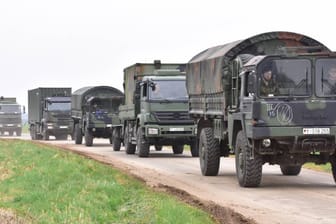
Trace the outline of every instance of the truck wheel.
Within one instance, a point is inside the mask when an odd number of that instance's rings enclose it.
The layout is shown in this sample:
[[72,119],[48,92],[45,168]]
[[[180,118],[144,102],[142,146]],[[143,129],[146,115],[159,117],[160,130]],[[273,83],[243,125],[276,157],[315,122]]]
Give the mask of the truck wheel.
[[128,127],[126,127],[124,138],[124,140],[125,150],[126,154],[134,154],[136,149],[136,145],[132,144],[130,141],[130,139]]
[[149,145],[143,133],[143,129],[142,128],[138,128],[137,133],[137,143],[136,147],[137,147],[139,155],[139,157],[148,157],[149,155]]
[[9,132],[9,136],[13,136],[13,131],[9,131],[8,134]]
[[158,151],[162,151],[162,145],[155,145],[155,150]]
[[16,136],[21,136],[22,134],[22,130],[17,130],[16,132]]
[[32,140],[36,140],[36,139],[35,130],[34,132],[35,128],[34,126],[30,126],[29,131],[30,129],[30,135]]
[[83,137],[81,132],[81,128],[80,128],[78,123],[76,124],[75,125],[75,129],[74,133],[75,131],[74,135],[75,139],[75,144],[82,144],[82,139]]
[[182,154],[184,149],[184,145],[173,145],[172,147],[174,155],[175,154]]
[[245,187],[256,187],[260,185],[262,174],[262,159],[260,155],[254,152],[254,158],[251,158],[252,153],[252,149],[248,145],[247,139],[243,131],[239,131],[236,140],[235,155],[236,173],[240,186]]
[[280,168],[283,175],[290,176],[295,176],[299,175],[302,166],[300,165],[280,165]]
[[114,129],[113,131],[112,138],[111,136],[112,140],[113,148],[114,151],[120,151],[121,145],[121,140],[118,135],[117,133],[117,129]]
[[212,128],[203,128],[201,131],[199,143],[199,152],[200,164],[202,175],[207,176],[215,176],[218,174],[220,163],[220,153],[219,144],[218,142],[214,137]]
[[335,154],[331,156],[330,155],[330,160],[332,171],[333,176],[334,178],[335,183],[336,181],[336,154]]
[[44,127],[43,130],[43,135],[42,133],[43,140],[49,140],[49,134],[48,136],[47,131]]
[[192,157],[199,157],[199,150],[197,146],[197,140],[195,139],[192,143],[191,145],[190,143],[190,149]]
[[91,131],[86,128],[85,131],[85,145],[88,146],[92,146],[93,144],[93,136],[91,132]]

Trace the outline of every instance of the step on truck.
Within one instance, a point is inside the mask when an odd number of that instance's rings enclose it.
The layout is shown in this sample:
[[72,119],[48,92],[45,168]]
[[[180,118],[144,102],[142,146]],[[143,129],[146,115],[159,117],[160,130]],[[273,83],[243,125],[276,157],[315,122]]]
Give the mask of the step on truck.
[[71,88],[64,88],[60,87],[52,88],[42,88],[44,87],[28,90],[28,120],[30,133],[32,140],[49,140],[49,136],[54,136],[58,140],[67,140],[69,135],[72,136],[73,132],[72,127],[72,120],[70,115],[71,97]]
[[119,107],[119,115],[123,123],[123,131],[125,150],[127,154],[134,154],[137,149],[139,157],[148,157],[150,152],[150,146],[154,145],[157,151],[162,150],[162,146],[167,145],[172,146],[173,154],[182,154],[184,149],[185,144],[190,145],[190,148],[192,156],[198,156],[198,149],[196,148],[195,127],[193,120],[188,116],[188,98],[185,83],[185,64],[162,64],[158,59],[152,63],[138,63],[124,69],[124,78],[125,104]]
[[5,97],[1,96],[0,99],[0,135],[4,135],[6,131],[7,132],[9,136],[14,136],[13,135],[15,131],[16,136],[21,136],[22,132],[22,113],[24,113],[24,107],[18,104],[15,97]]
[[118,108],[124,99],[124,94],[119,90],[110,86],[87,86],[89,87],[84,87],[77,90],[72,94],[71,115],[74,123],[74,138],[75,144],[82,144],[83,138],[84,137],[86,146],[93,146],[93,138],[105,138],[109,139],[115,151],[119,151],[123,140],[122,136],[116,134],[112,137],[112,132],[119,133],[122,128],[121,121],[118,116]]
[[305,35],[288,32],[272,32],[261,34],[245,39],[208,49],[193,57],[187,65],[186,71],[189,100],[189,113],[197,123],[197,135],[200,152],[200,166],[202,174],[208,176],[218,175],[220,161],[220,157],[235,153],[236,174],[240,187],[256,187],[260,185],[262,177],[262,166],[266,163],[279,165],[283,175],[299,175],[303,164],[309,162],[320,164],[331,163],[333,176],[336,181],[336,156],[335,152],[336,120],[336,115],[334,111],[336,107],[336,55],[321,43]]

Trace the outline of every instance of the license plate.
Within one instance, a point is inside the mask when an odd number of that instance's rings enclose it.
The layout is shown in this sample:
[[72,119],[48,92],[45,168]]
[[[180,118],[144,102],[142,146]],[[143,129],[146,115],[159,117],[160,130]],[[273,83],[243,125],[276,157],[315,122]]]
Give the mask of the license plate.
[[316,134],[319,135],[330,134],[330,128],[303,128],[303,134],[306,135],[312,135]]
[[179,127],[177,128],[170,128],[169,131],[181,132],[185,130],[184,129],[183,127]]
[[60,126],[61,129],[65,129],[69,127],[67,126]]

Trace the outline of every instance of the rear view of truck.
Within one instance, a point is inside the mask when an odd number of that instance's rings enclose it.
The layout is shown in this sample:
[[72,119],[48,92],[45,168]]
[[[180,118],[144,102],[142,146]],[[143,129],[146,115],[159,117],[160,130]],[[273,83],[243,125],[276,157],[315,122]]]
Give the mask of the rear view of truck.
[[56,139],[63,140],[67,139],[69,134],[71,137],[73,132],[72,127],[72,122],[70,114],[71,98],[71,88],[37,88],[28,91],[28,118],[30,134],[32,139],[36,140],[41,139],[45,140],[49,140],[49,136],[55,136]]
[[22,109],[20,105],[16,102],[16,98],[14,97],[5,97],[1,96],[0,99],[0,135],[4,135],[7,132],[9,136],[12,136],[15,131],[16,135],[17,136],[21,136],[22,130]]

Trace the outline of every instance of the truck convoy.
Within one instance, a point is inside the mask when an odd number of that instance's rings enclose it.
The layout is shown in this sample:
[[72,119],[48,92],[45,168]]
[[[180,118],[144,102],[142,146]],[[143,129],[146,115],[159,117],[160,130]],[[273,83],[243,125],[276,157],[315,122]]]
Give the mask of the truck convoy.
[[[110,143],[113,144],[113,148],[115,151],[119,151],[123,140],[122,136],[117,134],[121,132],[122,126],[121,122],[118,116],[118,108],[121,103],[123,103],[124,95],[121,91],[113,87],[107,86],[97,86],[93,87],[89,86],[90,87],[84,87],[77,90],[72,94],[71,114],[74,124],[74,138],[76,144],[82,144],[82,140],[84,135],[86,146],[93,146],[93,138],[106,138],[110,139]],[[115,133],[113,139],[111,133]]]
[[16,135],[17,136],[21,136],[22,132],[22,113],[21,106],[16,102],[16,98],[14,97],[5,97],[1,96],[0,99],[0,135],[4,135],[7,131],[9,136],[12,136],[15,131]]
[[123,123],[123,132],[119,134],[124,136],[124,141],[125,149],[127,154],[134,154],[137,149],[139,157],[149,157],[150,145],[154,145],[156,150],[161,150],[163,145],[171,145],[174,154],[182,154],[184,149],[184,144],[190,145],[192,156],[198,156],[198,149],[196,148],[195,127],[193,120],[189,118],[188,111],[188,98],[185,85],[185,64],[162,64],[158,59],[152,64],[138,63],[124,69],[124,80],[125,104],[119,107],[119,116]]
[[[264,163],[279,164],[283,175],[299,175],[303,163],[312,162],[319,164],[331,163],[333,175],[336,182],[336,156],[335,152],[336,140],[336,115],[334,111],[336,107],[336,92],[332,86],[336,84],[336,79],[329,78],[329,71],[336,67],[336,54],[331,52],[327,47],[310,37],[295,33],[285,32],[271,32],[257,35],[246,39],[207,49],[192,58],[186,66],[187,86],[189,97],[189,113],[197,123],[197,135],[200,152],[200,166],[202,174],[207,176],[218,175],[220,156],[227,156],[231,153],[235,153],[236,175],[241,187],[256,187],[260,185],[262,177],[262,167]],[[267,81],[263,73],[270,70],[273,74],[271,82]],[[274,83],[273,88],[262,86],[268,83]],[[272,91],[263,94],[265,87]]]
[[28,118],[30,134],[32,139],[35,140],[41,139],[45,140],[49,140],[49,136],[55,136],[56,139],[63,140],[67,139],[68,135],[72,135],[73,131],[72,128],[70,112],[71,100],[71,88],[35,88],[37,89],[28,90]]

